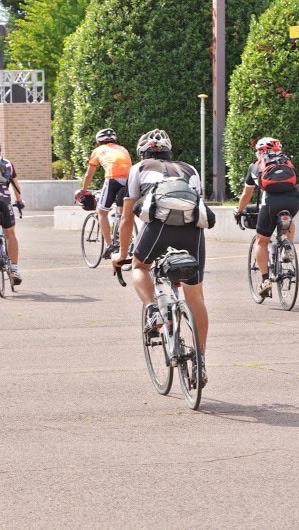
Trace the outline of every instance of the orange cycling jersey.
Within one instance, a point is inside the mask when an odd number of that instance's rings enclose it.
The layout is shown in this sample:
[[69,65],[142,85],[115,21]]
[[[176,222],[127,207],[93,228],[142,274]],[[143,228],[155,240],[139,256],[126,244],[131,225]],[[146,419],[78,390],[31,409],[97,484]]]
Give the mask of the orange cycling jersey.
[[127,178],[132,164],[130,156],[128,152],[124,147],[114,143],[110,143],[101,145],[94,150],[91,155],[89,162],[90,165],[95,166],[101,165],[104,169],[105,173],[105,178]]

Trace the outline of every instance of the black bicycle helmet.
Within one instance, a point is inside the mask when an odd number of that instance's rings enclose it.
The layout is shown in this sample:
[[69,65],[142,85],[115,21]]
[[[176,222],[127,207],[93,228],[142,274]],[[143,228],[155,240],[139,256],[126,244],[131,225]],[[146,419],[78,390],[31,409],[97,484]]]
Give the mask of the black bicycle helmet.
[[107,128],[97,132],[96,137],[96,141],[98,145],[102,143],[116,142],[117,141],[117,137],[115,131],[111,128]]
[[138,141],[137,146],[137,152],[138,156],[143,155],[147,150],[162,152],[170,152],[172,148],[172,145],[169,137],[167,133],[163,130],[157,129],[148,132],[141,136]]

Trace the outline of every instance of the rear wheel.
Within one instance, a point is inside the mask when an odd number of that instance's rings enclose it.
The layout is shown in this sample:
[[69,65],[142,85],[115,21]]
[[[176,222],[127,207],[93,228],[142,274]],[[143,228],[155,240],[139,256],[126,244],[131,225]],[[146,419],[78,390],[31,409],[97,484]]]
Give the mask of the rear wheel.
[[95,268],[99,265],[103,251],[104,245],[104,239],[98,222],[97,213],[90,213],[85,219],[82,227],[81,236],[81,248],[83,257],[87,265],[91,268]]
[[196,410],[200,403],[202,391],[202,381],[201,356],[199,340],[195,321],[192,313],[187,303],[183,300],[179,302],[178,310],[179,324],[178,335],[180,351],[178,370],[181,387],[188,405],[191,409]]
[[258,305],[264,302],[265,298],[260,296],[258,293],[262,282],[262,276],[260,272],[255,258],[256,252],[256,236],[254,236],[251,242],[249,250],[248,259],[248,277],[250,289],[251,294],[254,300]]
[[173,368],[167,365],[167,357],[165,343],[163,334],[158,331],[154,334],[145,334],[143,331],[146,319],[146,312],[145,307],[143,307],[142,318],[142,331],[144,351],[148,370],[153,384],[156,389],[160,394],[167,395],[171,388],[173,380]]
[[296,302],[298,291],[298,260],[295,247],[292,241],[288,240],[284,240],[278,251],[279,269],[277,284],[278,293],[281,304],[284,310],[291,310],[294,306]]

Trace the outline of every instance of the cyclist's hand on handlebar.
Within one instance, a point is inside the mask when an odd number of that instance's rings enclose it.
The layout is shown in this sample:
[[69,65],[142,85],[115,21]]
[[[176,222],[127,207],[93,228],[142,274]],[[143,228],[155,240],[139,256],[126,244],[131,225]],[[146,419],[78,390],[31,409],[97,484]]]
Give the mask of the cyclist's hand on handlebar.
[[243,213],[244,212],[237,209],[239,208],[235,208],[233,211],[233,214],[237,224],[239,224],[240,221]]
[[122,256],[118,251],[117,253],[113,253],[111,256],[111,260],[114,271],[116,271],[116,268],[122,266],[117,264],[127,258],[127,256]]
[[16,205],[19,210],[20,210],[24,209],[26,205],[24,200],[18,200],[20,201],[16,201]]

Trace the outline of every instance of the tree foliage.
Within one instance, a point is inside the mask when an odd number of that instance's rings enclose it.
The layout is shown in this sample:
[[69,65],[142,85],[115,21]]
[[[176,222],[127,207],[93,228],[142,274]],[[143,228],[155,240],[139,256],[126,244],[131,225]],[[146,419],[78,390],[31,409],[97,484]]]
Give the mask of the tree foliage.
[[[210,96],[206,107],[207,155],[207,174],[211,176],[212,144],[212,75],[211,71],[212,19],[212,0],[200,3],[196,0],[186,0],[182,3],[172,0],[105,0],[101,2],[92,0],[82,24],[80,37],[74,36],[67,41],[60,66],[61,76],[70,65],[72,38],[76,39],[76,53],[72,54],[73,88],[67,89],[68,75],[65,75],[66,85],[56,85],[54,129],[56,152],[60,156],[58,145],[63,135],[62,124],[72,119],[72,137],[64,154],[72,158],[78,172],[83,170],[94,143],[95,132],[101,127],[110,126],[116,128],[120,141],[128,147],[134,159],[137,139],[145,131],[155,127],[165,128],[172,138],[175,158],[182,158],[198,167],[200,146],[200,103],[196,95],[203,92]],[[228,71],[232,71],[236,61],[235,50],[239,50],[238,60],[244,45],[246,36],[245,27],[247,22],[248,28],[253,5],[257,11],[262,9],[263,1],[249,0],[249,7],[244,6],[242,11],[237,0],[228,0],[227,21],[227,53],[229,64]],[[73,96],[66,100],[66,91]]]
[[53,91],[58,66],[63,48],[63,44],[65,37],[73,32],[84,17],[86,8],[90,0],[25,0],[21,6],[25,13],[25,17],[15,21],[16,30],[10,32],[7,41],[7,48],[8,60],[7,68],[16,69],[44,69],[46,80],[46,93],[51,98]]
[[299,134],[298,130],[299,110],[299,89],[298,85],[299,69],[299,41],[289,39],[289,27],[299,23],[299,5],[298,0],[276,0],[263,15],[258,19],[253,20],[247,43],[242,56],[242,62],[233,73],[230,86],[229,97],[230,106],[227,121],[225,140],[227,162],[231,187],[235,194],[239,194],[243,186],[247,166],[253,159],[253,148],[257,139],[263,136],[271,136],[278,137],[286,147],[288,154],[294,156],[295,163],[299,163]]

